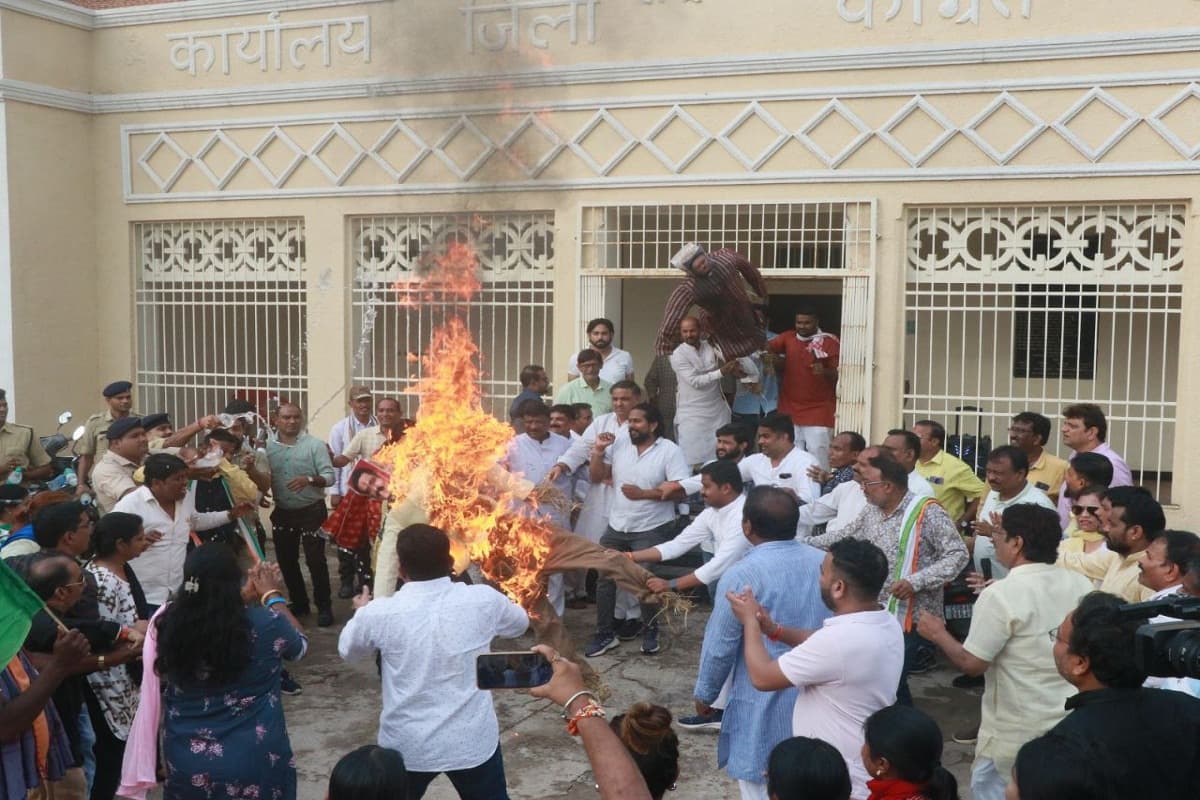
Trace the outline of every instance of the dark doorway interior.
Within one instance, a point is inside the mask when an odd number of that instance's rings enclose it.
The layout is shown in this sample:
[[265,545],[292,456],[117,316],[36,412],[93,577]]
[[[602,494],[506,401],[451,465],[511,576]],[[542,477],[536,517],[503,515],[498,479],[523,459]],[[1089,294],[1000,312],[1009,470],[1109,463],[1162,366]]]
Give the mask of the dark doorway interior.
[[768,311],[769,330],[776,333],[794,329],[794,318],[797,309],[804,306],[813,308],[819,316],[822,330],[840,336],[841,312],[841,295],[813,295],[772,293],[769,300]]

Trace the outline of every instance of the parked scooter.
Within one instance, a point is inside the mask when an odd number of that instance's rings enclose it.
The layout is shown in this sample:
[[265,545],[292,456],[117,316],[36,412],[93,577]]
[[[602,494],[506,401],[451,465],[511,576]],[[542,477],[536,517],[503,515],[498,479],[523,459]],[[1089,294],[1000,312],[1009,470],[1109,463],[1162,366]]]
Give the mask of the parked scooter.
[[70,411],[63,411],[58,417],[58,427],[54,433],[40,438],[42,446],[51,459],[53,477],[44,483],[44,488],[51,490],[73,490],[78,484],[78,477],[75,469],[79,458],[66,449],[68,445],[82,438],[85,428],[81,425],[75,428],[70,439],[60,431],[62,427],[74,417]]

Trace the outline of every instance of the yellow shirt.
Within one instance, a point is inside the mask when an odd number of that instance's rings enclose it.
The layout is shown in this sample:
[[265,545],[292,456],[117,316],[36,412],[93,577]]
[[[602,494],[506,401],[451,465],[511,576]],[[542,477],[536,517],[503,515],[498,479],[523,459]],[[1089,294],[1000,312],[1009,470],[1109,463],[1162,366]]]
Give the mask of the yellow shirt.
[[1053,500],[1057,501],[1068,467],[1068,462],[1043,450],[1040,459],[1030,467],[1027,477],[1028,482],[1045,492]]
[[1105,549],[1095,551],[1091,553],[1077,552],[1065,552],[1061,546],[1056,564],[1100,581],[1099,590],[1117,595],[1129,602],[1142,602],[1150,599],[1154,591],[1141,585],[1138,581],[1140,573],[1138,565],[1142,555],[1141,551],[1135,552],[1123,557],[1113,551]]
[[942,449],[928,461],[918,461],[916,471],[932,485],[935,497],[954,521],[958,522],[962,519],[967,503],[981,497],[987,488],[967,464]]
[[1085,577],[1048,564],[1028,563],[1013,568],[1005,578],[985,588],[976,601],[964,650],[989,663],[986,671],[976,755],[993,759],[1000,774],[1010,774],[1018,750],[1026,741],[1049,730],[1066,715],[1065,701],[1077,691],[1057,673],[1048,631],[1055,629],[1093,587]]

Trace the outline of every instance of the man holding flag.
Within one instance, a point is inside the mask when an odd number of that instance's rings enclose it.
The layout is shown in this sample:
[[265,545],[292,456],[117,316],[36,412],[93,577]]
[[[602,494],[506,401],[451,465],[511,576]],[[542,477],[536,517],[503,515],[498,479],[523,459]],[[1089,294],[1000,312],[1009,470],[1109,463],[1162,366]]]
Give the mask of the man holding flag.
[[5,797],[24,798],[28,792],[44,786],[66,789],[70,781],[78,796],[83,796],[84,781],[81,769],[75,767],[61,720],[51,698],[65,680],[92,669],[94,661],[86,638],[78,631],[60,631],[54,643],[51,658],[39,674],[21,650],[34,616],[45,607],[40,599],[4,561],[0,561],[0,662],[5,665],[0,674],[0,772],[4,780]]
[[856,465],[856,472],[868,504],[851,524],[832,532],[808,539],[808,544],[825,549],[837,541],[851,536],[871,542],[883,551],[888,561],[889,577],[880,596],[880,602],[897,617],[904,631],[905,659],[897,695],[898,704],[912,705],[907,676],[919,663],[919,653],[923,647],[931,654],[932,646],[917,633],[915,619],[918,613],[942,617],[944,584],[957,576],[969,559],[967,549],[948,514],[932,497],[916,497],[908,488],[908,477],[904,466],[875,446],[863,450]]

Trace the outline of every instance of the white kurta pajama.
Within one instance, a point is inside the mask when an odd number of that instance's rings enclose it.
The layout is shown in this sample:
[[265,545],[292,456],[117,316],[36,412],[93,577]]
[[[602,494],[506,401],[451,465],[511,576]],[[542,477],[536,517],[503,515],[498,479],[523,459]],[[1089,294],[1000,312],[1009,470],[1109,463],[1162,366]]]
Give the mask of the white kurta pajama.
[[697,347],[684,343],[678,346],[670,355],[670,362],[677,376],[677,390],[676,423],[679,446],[683,451],[686,462],[691,466],[707,463],[715,458],[715,433],[718,428],[730,422],[731,412],[721,390],[721,371],[722,355],[711,344],[702,340]]

